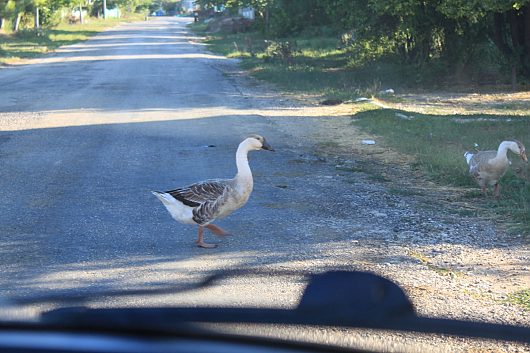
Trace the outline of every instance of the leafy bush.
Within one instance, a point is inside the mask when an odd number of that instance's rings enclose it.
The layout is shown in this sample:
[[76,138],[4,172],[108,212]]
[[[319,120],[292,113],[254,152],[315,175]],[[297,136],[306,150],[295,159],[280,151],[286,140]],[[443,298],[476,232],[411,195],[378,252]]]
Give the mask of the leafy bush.
[[350,58],[348,66],[352,68],[359,67],[376,61],[386,56],[393,54],[395,48],[393,42],[386,38],[382,37],[377,39],[369,39],[352,41],[348,49]]
[[15,35],[16,38],[24,40],[28,40],[28,41],[36,39],[36,37],[45,37],[47,36],[47,32],[46,30],[41,28],[37,29],[29,28],[25,28],[16,32]]
[[44,27],[51,28],[59,25],[62,21],[61,11],[48,8],[41,8],[40,11],[40,17],[41,23]]
[[265,49],[265,53],[264,58],[266,61],[270,60],[279,59],[285,63],[292,64],[293,58],[296,51],[293,47],[292,43],[288,41],[266,41],[267,46]]

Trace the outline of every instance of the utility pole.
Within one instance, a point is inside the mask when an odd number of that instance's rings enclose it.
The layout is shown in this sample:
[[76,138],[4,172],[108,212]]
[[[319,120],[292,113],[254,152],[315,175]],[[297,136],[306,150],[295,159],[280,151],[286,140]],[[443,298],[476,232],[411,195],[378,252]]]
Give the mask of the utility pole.
[[106,0],[103,0],[103,18],[106,19]]

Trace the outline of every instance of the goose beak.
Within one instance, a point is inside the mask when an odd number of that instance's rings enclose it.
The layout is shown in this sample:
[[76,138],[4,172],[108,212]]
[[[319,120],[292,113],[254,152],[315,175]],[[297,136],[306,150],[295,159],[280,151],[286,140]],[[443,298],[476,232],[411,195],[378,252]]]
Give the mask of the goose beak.
[[262,149],[264,150],[273,151],[273,152],[275,151],[270,145],[267,141],[264,140],[262,144]]
[[526,162],[528,162],[528,159],[525,151],[522,151],[520,155],[521,159]]

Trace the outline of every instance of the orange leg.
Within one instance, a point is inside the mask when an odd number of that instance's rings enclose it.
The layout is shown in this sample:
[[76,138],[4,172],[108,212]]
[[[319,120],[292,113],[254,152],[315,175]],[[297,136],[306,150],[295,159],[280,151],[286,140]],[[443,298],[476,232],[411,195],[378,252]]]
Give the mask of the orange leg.
[[500,190],[499,185],[498,183],[494,185],[494,195],[496,199],[499,199],[500,197]]
[[204,228],[203,226],[199,226],[198,233],[198,238],[197,242],[196,242],[199,247],[206,248],[214,248],[218,246],[215,244],[208,244],[203,241],[204,232]]
[[226,236],[231,235],[230,233],[219,227],[213,224],[209,224],[205,227],[208,229],[213,233],[218,236]]

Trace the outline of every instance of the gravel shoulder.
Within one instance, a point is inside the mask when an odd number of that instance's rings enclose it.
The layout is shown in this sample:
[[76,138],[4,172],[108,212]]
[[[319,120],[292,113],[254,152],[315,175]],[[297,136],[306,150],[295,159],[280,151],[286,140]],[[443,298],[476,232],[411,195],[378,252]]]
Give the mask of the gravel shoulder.
[[[409,167],[411,159],[392,150],[377,137],[367,135],[351,124],[352,105],[344,104],[332,107],[319,106],[301,97],[288,97],[261,83],[257,83],[229,63],[219,68],[229,76],[245,95],[261,98],[263,106],[276,108],[257,112],[283,132],[293,149],[300,151],[300,158],[308,163],[323,165],[334,170],[334,174],[325,176],[339,189],[344,186],[343,193],[327,193],[328,200],[320,206],[336,216],[318,225],[311,221],[313,227],[332,228],[348,234],[349,241],[330,242],[319,248],[321,256],[317,264],[312,261],[311,266],[316,269],[343,263],[355,269],[375,272],[393,280],[403,287],[412,300],[419,314],[427,316],[483,321],[530,326],[530,315],[522,306],[508,302],[508,295],[520,290],[530,288],[530,253],[526,239],[505,233],[496,220],[470,216],[466,211],[474,206],[459,201],[462,190],[439,186],[424,179]],[[431,350],[473,352],[528,352],[530,347],[511,344],[479,342],[463,339],[433,337],[420,340]],[[404,335],[396,334],[389,339],[393,344],[386,346],[385,350],[416,349],[402,345]],[[377,145],[362,145],[362,139],[376,139]],[[314,168],[314,179],[323,178],[319,174],[324,168]],[[300,261],[300,268],[307,267],[307,262]],[[475,107],[481,102],[474,102],[470,105]],[[291,262],[290,268],[297,266]],[[372,347],[368,342],[365,348]]]

